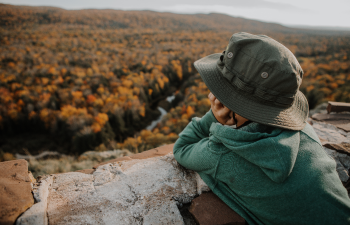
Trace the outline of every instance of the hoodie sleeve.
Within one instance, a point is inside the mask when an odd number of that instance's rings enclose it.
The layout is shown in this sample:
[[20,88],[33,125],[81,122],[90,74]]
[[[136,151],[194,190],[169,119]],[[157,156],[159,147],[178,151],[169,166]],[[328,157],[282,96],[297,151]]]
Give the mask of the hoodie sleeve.
[[181,165],[189,169],[199,172],[203,172],[212,176],[215,177],[216,169],[221,154],[215,152],[210,149],[209,136],[209,131],[211,124],[217,122],[217,121],[210,109],[201,119],[197,117],[192,119],[192,120],[182,132],[180,133],[179,138],[176,142],[173,150],[175,158]]

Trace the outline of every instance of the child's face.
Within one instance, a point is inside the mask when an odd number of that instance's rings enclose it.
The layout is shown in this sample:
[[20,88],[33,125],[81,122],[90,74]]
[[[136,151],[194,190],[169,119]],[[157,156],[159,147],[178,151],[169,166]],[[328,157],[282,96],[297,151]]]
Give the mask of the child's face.
[[234,114],[230,109],[225,106],[210,92],[208,96],[209,99],[211,104],[211,109],[215,117],[218,121],[219,122],[224,125],[232,125],[236,124],[236,120],[235,119]]
[[209,99],[211,103],[211,108],[213,113],[215,117],[218,121],[219,122],[224,125],[237,125],[237,127],[238,127],[245,123],[245,122],[249,120],[235,113],[229,109],[224,105],[210,92],[208,96]]

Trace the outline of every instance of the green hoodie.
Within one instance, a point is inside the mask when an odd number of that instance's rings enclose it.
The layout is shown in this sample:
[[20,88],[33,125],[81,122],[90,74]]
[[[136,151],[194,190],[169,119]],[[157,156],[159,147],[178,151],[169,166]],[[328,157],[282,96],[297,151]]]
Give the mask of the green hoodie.
[[211,190],[230,207],[239,214],[250,224],[318,224],[350,224],[350,199],[337,174],[335,161],[327,155],[312,127],[308,123],[302,131],[294,131],[277,128],[256,123],[251,123],[239,129],[234,129],[228,126],[224,126],[217,122],[210,110],[203,118],[194,118],[182,132],[174,147],[174,157],[182,166],[198,172],[201,177]]

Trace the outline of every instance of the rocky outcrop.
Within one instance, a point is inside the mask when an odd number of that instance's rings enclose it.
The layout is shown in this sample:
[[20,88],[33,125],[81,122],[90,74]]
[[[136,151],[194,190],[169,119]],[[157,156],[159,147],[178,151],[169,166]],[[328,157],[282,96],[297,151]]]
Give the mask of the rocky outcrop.
[[0,163],[0,224],[13,224],[19,215],[21,214],[34,204],[34,200],[31,192],[32,190],[32,186],[31,179],[28,173],[28,165],[27,161],[23,160],[16,160],[4,162]]
[[179,210],[183,205],[191,202],[193,198],[205,191],[209,190],[197,173],[185,169],[178,164],[171,153],[167,155],[155,158],[142,159],[136,159],[111,163],[99,166],[92,174],[86,174],[75,172],[53,175],[43,178],[34,192],[39,204],[45,205],[45,198],[47,198],[47,205],[45,209],[41,206],[31,208],[18,220],[17,224],[46,224],[45,211],[51,224],[183,224],[183,218]]
[[319,121],[326,122],[324,123],[330,124],[346,132],[350,132],[350,113],[340,113],[338,114],[316,114],[312,116],[312,119]]
[[[188,217],[188,211],[183,209],[188,207],[199,224],[205,224],[209,221],[207,217],[211,211],[210,217],[211,221],[221,221],[232,224],[245,224],[244,219],[230,209],[219,199],[212,195],[201,195],[201,193],[210,191],[198,174],[182,167],[177,163],[172,154],[173,145],[168,145],[138,154],[123,157],[97,165],[93,169],[84,171],[50,175],[43,178],[34,186],[33,193],[37,203],[28,210],[17,220],[17,224],[67,224],[195,224],[194,220]],[[349,133],[333,125],[320,121],[310,120],[324,147],[326,152],[335,159],[339,176],[346,186],[349,182],[350,156],[346,153],[349,149],[350,137]],[[198,195],[202,197],[192,201]]]
[[193,198],[198,195],[196,179],[196,173],[185,170],[177,164],[172,155],[144,160],[134,160],[121,162],[113,164],[108,164],[98,167],[92,175],[84,175],[77,173],[71,173],[63,175],[55,175],[53,184],[50,190],[48,213],[50,223],[57,224],[65,224],[69,223],[78,224],[96,224],[100,223],[105,224],[182,224],[183,221],[177,206],[186,203],[190,203]]

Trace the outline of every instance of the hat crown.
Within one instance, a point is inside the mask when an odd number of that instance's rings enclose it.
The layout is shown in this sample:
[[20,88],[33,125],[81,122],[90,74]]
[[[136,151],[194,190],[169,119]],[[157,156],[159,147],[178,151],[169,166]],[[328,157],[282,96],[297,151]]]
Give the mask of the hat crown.
[[245,94],[251,94],[258,98],[264,99],[275,104],[287,106],[291,105],[298,90],[301,83],[303,72],[300,65],[292,52],[283,45],[269,37],[264,35],[254,35],[242,32],[237,33],[232,36],[221,60],[219,60],[218,65],[224,77],[239,90]]

